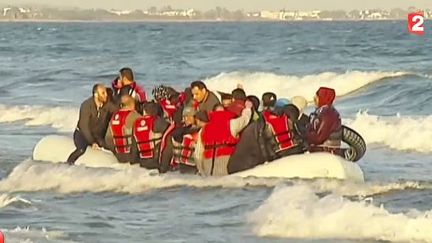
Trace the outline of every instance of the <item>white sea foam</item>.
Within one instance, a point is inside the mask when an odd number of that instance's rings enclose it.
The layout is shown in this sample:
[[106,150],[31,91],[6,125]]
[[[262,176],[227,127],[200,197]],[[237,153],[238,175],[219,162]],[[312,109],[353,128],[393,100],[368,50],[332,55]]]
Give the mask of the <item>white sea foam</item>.
[[137,194],[146,192],[153,189],[160,189],[184,186],[188,187],[203,188],[213,187],[236,188],[242,188],[247,186],[258,187],[274,187],[281,184],[302,185],[306,185],[318,192],[336,192],[343,195],[350,196],[358,196],[362,197],[385,193],[391,191],[402,191],[408,189],[416,190],[431,189],[432,185],[426,183],[414,182],[372,183],[360,184],[334,180],[290,180],[279,178],[251,178],[227,177],[218,178],[216,177],[210,177],[204,178],[196,176],[191,176],[175,174],[165,174],[161,175],[154,171],[150,171],[140,168],[117,169],[105,168],[90,168],[82,166],[70,166],[62,164],[55,164],[29,161],[25,161],[15,167],[8,177],[0,181],[0,191],[7,192],[13,192],[28,191],[26,192],[52,190],[61,193],[88,192],[113,192]]
[[432,116],[414,117],[395,116],[393,117],[382,117],[374,115],[370,115],[366,112],[359,112],[354,120],[347,120],[346,122],[348,126],[360,133],[368,144],[374,143],[383,144],[393,149],[403,151],[415,151],[424,153],[428,153],[432,152],[432,143],[430,142],[432,138]]
[[331,194],[322,198],[318,197],[312,189],[306,186],[285,187],[276,188],[272,195],[257,209],[249,215],[249,219],[254,225],[254,231],[257,235],[267,237],[323,239],[381,240],[399,242],[432,242],[432,211],[422,212],[414,210],[404,213],[392,213],[383,206],[376,206],[367,201],[351,201],[337,194]]
[[279,75],[272,73],[266,73],[262,72],[250,73],[235,72],[229,73],[222,73],[214,77],[205,80],[205,82],[211,90],[216,90],[225,92],[229,92],[236,87],[237,84],[242,84],[247,94],[254,94],[260,97],[263,93],[268,91],[276,93],[280,97],[285,97],[289,98],[300,94],[311,101],[317,89],[321,86],[327,86],[335,89],[338,96],[342,96],[359,89],[367,85],[385,78],[399,77],[408,74],[404,72],[371,72],[349,71],[345,73],[340,73],[328,72],[312,75],[301,76]]
[[7,194],[0,194],[0,208],[3,208],[14,203],[23,203],[31,205],[31,202],[18,196],[14,196]]
[[61,131],[73,131],[74,128],[78,119],[78,112],[79,112],[77,108],[63,107],[55,107],[33,106],[29,105],[21,106],[9,106],[0,104],[0,123],[8,123],[22,121],[24,122],[26,126],[51,126]]
[[51,241],[69,243],[74,241],[64,240],[69,236],[65,232],[59,231],[49,231],[44,228],[38,229],[29,227],[29,226],[22,228],[18,226],[14,229],[0,229],[5,235],[6,242],[11,243],[16,243],[20,242],[21,243],[25,242],[26,243]]
[[10,192],[25,191],[35,191],[54,190],[61,193],[86,192],[105,192],[140,193],[155,189],[168,188],[180,186],[186,186],[203,188],[208,187],[228,187],[239,188],[247,186],[274,186],[280,183],[283,179],[275,179],[253,178],[245,179],[233,177],[219,178],[203,178],[196,176],[190,176],[175,174],[171,174],[161,175],[156,172],[134,167],[126,169],[94,168],[90,168],[82,166],[71,166],[60,164],[43,163],[39,162],[26,161],[15,167],[9,176],[0,182],[0,191]]

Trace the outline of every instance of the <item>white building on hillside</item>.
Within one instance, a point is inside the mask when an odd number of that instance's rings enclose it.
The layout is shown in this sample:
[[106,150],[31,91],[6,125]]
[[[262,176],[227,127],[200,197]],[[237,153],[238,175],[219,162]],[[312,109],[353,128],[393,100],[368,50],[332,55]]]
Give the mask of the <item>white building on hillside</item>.
[[133,12],[130,10],[118,10],[112,9],[107,12],[109,12],[115,14],[119,16],[123,15],[127,15]]
[[280,11],[273,11],[263,10],[265,11],[261,11],[261,18],[277,20],[278,19],[280,19]]
[[3,16],[6,16],[7,14],[11,9],[12,8],[3,8]]

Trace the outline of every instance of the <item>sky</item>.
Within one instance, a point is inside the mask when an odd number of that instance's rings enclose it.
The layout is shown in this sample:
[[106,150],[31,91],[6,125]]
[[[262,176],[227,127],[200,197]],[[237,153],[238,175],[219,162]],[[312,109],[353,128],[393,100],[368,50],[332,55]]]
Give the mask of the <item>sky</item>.
[[69,7],[92,8],[99,8],[110,9],[112,8],[125,10],[130,9],[146,9],[152,6],[161,7],[169,5],[175,8],[193,8],[201,10],[207,10],[218,6],[227,8],[231,10],[242,9],[247,11],[258,10],[277,10],[281,9],[300,10],[311,10],[315,9],[326,10],[334,10],[338,9],[347,10],[359,9],[378,8],[386,9],[399,8],[405,9],[411,6],[423,9],[432,9],[432,0],[68,0],[0,0],[1,3],[6,3],[14,5],[19,4],[46,4],[54,6]]

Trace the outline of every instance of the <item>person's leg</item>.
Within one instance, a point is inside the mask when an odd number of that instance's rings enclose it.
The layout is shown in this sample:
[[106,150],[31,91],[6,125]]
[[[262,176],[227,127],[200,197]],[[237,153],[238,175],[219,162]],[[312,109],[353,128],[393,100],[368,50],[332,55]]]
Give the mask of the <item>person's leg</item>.
[[67,160],[67,163],[70,164],[74,164],[78,158],[84,154],[87,148],[88,144],[84,137],[82,135],[78,130],[75,130],[73,137],[74,137],[74,142],[76,149],[76,150],[71,153]]

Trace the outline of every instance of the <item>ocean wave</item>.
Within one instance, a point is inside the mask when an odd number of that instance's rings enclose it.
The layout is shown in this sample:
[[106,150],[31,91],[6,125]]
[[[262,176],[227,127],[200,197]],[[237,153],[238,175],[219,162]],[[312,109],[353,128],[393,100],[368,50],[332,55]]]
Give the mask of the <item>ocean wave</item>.
[[3,208],[13,204],[20,203],[29,205],[33,204],[31,202],[18,196],[14,196],[7,194],[0,194],[0,208]]
[[[404,116],[383,116],[371,115],[364,111],[360,111],[354,119],[344,119],[344,123],[361,134],[365,140],[367,144],[381,144],[393,149],[401,151],[414,151],[422,153],[428,153],[432,152],[432,145],[429,141],[432,136],[432,116],[420,116],[416,117]],[[50,126],[61,132],[72,132],[76,125],[78,117],[78,109],[66,107],[19,106],[10,106],[0,105],[0,123],[23,122],[27,126]]]
[[363,240],[378,240],[398,242],[432,242],[432,211],[420,212],[414,209],[404,213],[392,213],[382,206],[374,206],[369,200],[357,201],[352,201],[334,193],[321,198],[310,188],[306,186],[298,186],[288,187],[284,186],[276,189],[268,199],[257,209],[248,216],[250,222],[255,226],[254,231],[258,236],[267,237],[272,237],[305,239],[340,239]]
[[414,151],[424,153],[428,153],[432,152],[432,144],[430,140],[432,137],[432,116],[423,116],[417,117],[399,116],[399,115],[391,117],[390,116],[382,117],[383,116],[370,115],[366,112],[359,112],[354,120],[347,120],[346,124],[361,134],[365,140],[367,144],[371,144],[375,143],[379,144],[383,144],[393,149],[401,151]]
[[46,241],[65,242],[71,243],[74,242],[66,239],[69,235],[62,231],[53,231],[42,228],[40,229],[32,228],[29,226],[22,228],[18,226],[14,229],[0,229],[5,234],[5,238],[8,243],[21,242],[29,243],[36,242]]
[[222,73],[214,77],[206,79],[205,82],[211,90],[229,92],[236,87],[237,84],[242,84],[247,94],[253,94],[259,97],[265,92],[274,92],[280,97],[285,97],[289,98],[298,95],[303,96],[311,101],[317,89],[322,86],[330,87],[335,89],[338,96],[346,95],[374,82],[389,78],[399,77],[410,74],[405,72],[373,72],[349,71],[345,73],[326,72],[314,75],[298,76],[279,75],[272,73],[259,72],[251,73],[234,72],[228,73]]
[[432,184],[425,182],[408,181],[404,182],[379,182],[357,183],[344,181],[324,179],[312,180],[291,180],[280,178],[242,178],[233,176],[223,177],[203,177],[188,175],[172,174],[160,174],[156,172],[134,167],[119,169],[103,168],[90,168],[82,166],[70,166],[62,164],[57,164],[38,162],[27,160],[15,167],[8,177],[0,181],[0,191],[7,192],[55,191],[60,193],[93,192],[111,192],[137,194],[144,193],[150,190],[178,187],[211,188],[275,187],[282,184],[311,187],[317,193],[335,192],[347,196],[358,196],[362,197],[388,193],[389,192],[409,190],[421,190],[432,189]]
[[[55,164],[29,161],[25,161],[16,166],[9,176],[0,182],[0,191],[6,192],[39,191],[46,191],[50,190],[62,193],[87,192],[113,192],[137,194],[141,193],[154,189],[160,189],[184,186],[201,188],[212,187],[217,187],[240,188],[248,186],[274,186],[282,182],[282,179],[249,178],[245,179],[234,177],[226,177],[220,178],[216,177],[208,178],[176,174],[171,174],[161,175],[156,172],[133,167],[122,169],[100,168],[90,168],[82,166],[70,166],[63,164]],[[27,182],[32,180],[32,184]]]
[[78,115],[79,111],[77,108],[63,107],[56,107],[34,106],[29,105],[19,106],[11,106],[0,104],[0,123],[8,123],[22,121],[27,126],[50,126],[62,132],[71,131],[75,128],[78,119]]

